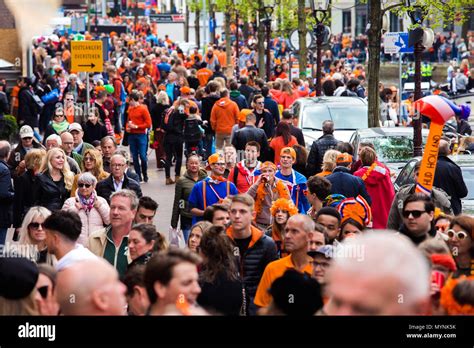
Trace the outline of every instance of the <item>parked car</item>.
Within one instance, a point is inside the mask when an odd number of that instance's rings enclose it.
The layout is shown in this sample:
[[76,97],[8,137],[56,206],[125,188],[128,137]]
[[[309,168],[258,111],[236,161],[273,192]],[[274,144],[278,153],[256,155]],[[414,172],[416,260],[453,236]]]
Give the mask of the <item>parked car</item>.
[[[360,129],[355,132],[351,138],[350,142],[354,148],[354,160],[358,160],[359,146],[361,142],[369,142],[374,144],[375,150],[378,156],[378,160],[388,166],[392,173],[398,174],[400,171],[409,160],[413,158],[413,128],[409,127],[400,127],[384,128],[372,128]],[[422,129],[423,144],[425,144],[429,131],[428,129]]]
[[[462,204],[462,213],[474,216],[474,158],[470,155],[453,155],[448,157],[455,162],[461,169],[464,181],[468,190],[468,195],[461,200]],[[414,168],[417,162],[421,161],[421,157],[415,157],[407,162],[398,175],[394,183],[395,192],[399,190],[401,186],[415,182],[414,172]]]
[[313,98],[301,98],[295,101],[291,108],[294,115],[298,117],[298,126],[303,132],[305,139],[306,147],[309,149],[314,141],[323,135],[322,128],[322,123],[326,120],[332,120],[335,126],[335,130],[334,134],[335,138],[341,141],[349,141],[353,133],[358,129],[368,127],[368,108],[366,100],[358,97],[315,97]]

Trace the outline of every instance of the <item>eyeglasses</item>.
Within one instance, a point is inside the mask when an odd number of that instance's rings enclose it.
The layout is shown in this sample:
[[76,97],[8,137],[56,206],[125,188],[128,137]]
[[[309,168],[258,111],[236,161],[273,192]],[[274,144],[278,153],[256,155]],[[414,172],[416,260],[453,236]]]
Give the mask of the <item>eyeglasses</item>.
[[91,162],[94,161],[94,158],[90,157],[84,157],[83,161],[84,159],[84,162],[91,161]]
[[415,219],[420,217],[423,213],[426,213],[426,211],[422,210],[406,210],[402,212],[403,217],[405,218],[409,218],[410,214],[415,218]]
[[456,235],[456,237],[458,240],[462,240],[466,239],[468,235],[467,234],[466,232],[462,231],[457,232],[451,229],[450,229],[445,232],[449,239],[453,239]]
[[116,167],[119,168],[124,166],[124,164],[113,164],[109,165],[112,167]]
[[330,263],[324,262],[313,261],[312,263],[315,270],[318,266],[319,267],[323,269],[327,269],[330,265]]
[[41,229],[43,227],[43,223],[41,223],[33,222],[29,224],[28,227],[35,230],[38,230],[40,227],[41,225]]
[[64,114],[55,114],[54,118],[55,117],[60,118],[60,117],[64,117]]
[[37,288],[38,291],[43,299],[46,299],[47,298],[49,286],[47,285]]
[[91,184],[81,183],[79,183],[78,186],[80,188],[85,188],[83,187],[90,188],[91,186]]

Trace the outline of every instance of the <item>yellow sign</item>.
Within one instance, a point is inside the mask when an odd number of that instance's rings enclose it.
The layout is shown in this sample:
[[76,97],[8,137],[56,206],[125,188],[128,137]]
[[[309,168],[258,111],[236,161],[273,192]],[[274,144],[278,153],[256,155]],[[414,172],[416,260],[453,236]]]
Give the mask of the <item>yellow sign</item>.
[[71,41],[71,70],[75,72],[103,72],[103,50],[102,41]]

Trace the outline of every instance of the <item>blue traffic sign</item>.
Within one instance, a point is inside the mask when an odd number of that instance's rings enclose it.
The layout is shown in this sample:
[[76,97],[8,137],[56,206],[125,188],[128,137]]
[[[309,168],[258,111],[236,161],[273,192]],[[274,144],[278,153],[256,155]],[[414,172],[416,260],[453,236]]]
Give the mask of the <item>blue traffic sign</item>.
[[388,54],[403,53],[414,53],[414,46],[408,46],[409,41],[408,37],[408,33],[404,32],[389,32],[384,34],[384,53]]

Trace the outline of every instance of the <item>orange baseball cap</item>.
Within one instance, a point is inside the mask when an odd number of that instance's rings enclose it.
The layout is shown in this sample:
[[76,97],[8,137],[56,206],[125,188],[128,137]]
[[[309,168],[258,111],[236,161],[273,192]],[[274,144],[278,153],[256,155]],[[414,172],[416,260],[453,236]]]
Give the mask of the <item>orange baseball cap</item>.
[[185,86],[184,86],[180,88],[180,92],[183,94],[189,94],[191,93],[191,89],[189,87]]
[[352,163],[352,157],[350,154],[346,153],[340,153],[336,158],[336,164],[347,164]]

